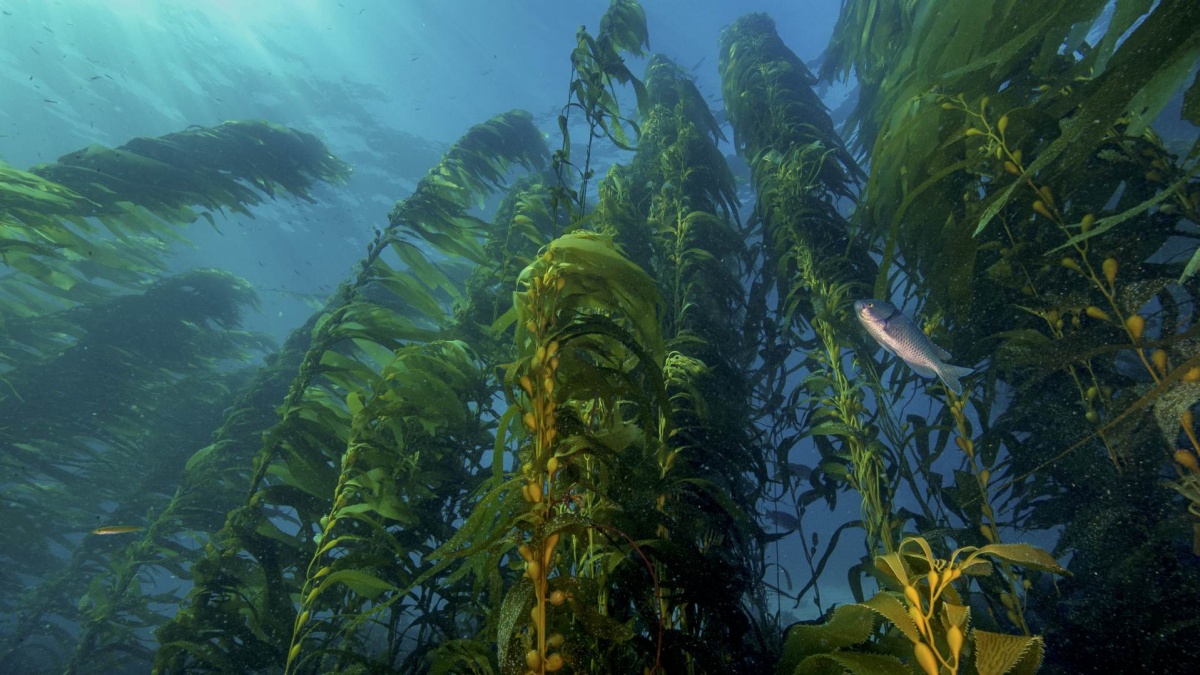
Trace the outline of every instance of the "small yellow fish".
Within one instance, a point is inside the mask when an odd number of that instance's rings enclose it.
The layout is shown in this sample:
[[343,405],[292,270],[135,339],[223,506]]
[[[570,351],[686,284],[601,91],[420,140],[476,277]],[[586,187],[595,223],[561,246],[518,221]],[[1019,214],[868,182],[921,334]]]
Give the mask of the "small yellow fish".
[[121,525],[115,526],[106,526],[98,528],[92,531],[91,534],[96,535],[113,535],[122,534],[140,531],[145,528],[141,526]]

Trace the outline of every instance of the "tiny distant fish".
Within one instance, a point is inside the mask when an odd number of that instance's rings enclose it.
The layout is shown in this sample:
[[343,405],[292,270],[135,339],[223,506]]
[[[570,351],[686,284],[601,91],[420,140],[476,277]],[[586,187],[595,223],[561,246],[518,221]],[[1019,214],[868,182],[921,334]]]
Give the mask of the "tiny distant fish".
[[974,371],[969,368],[955,366],[947,363],[952,357],[947,351],[933,343],[923,331],[907,316],[889,302],[873,299],[857,300],[854,305],[857,317],[869,335],[887,351],[898,356],[922,377],[938,377],[954,394],[961,394],[963,389],[959,379]]
[[776,510],[765,514],[767,518],[779,526],[789,530],[796,529],[799,525],[799,521],[794,514]]
[[123,534],[140,531],[145,528],[141,526],[118,525],[116,526],[107,526],[98,528],[92,531],[91,534],[96,535],[112,535]]
[[48,99],[43,99],[43,101],[49,103],[53,104],[57,104],[58,102],[59,101]]
[[811,476],[813,469],[807,465],[788,462],[787,467],[790,474],[799,480],[806,480]]

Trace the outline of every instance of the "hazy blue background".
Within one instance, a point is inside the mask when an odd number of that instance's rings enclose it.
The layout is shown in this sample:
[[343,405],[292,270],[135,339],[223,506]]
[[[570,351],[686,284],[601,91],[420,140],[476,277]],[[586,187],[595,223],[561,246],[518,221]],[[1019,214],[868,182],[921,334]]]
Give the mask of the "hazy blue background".
[[[253,209],[254,219],[217,215],[217,232],[201,221],[186,232],[196,247],[179,253],[174,267],[212,266],[240,274],[261,290],[262,314],[249,318],[248,327],[282,337],[314,311],[303,299],[317,300],[346,276],[395,201],[405,196],[446,147],[472,125],[511,108],[529,109],[557,146],[556,116],[566,97],[575,32],[581,24],[595,32],[608,0],[0,0],[0,160],[24,169],[94,143],[117,146],[136,136],[158,136],[193,125],[212,126],[226,120],[263,118],[316,134],[356,171],[349,185],[316,189],[317,205],[284,200]],[[785,42],[810,64],[826,46],[840,7],[838,0],[644,0],[652,48],[692,70],[715,111],[721,109],[717,51],[720,30],[742,14],[758,10],[772,15]],[[846,494],[836,514],[809,519],[834,526],[857,516],[857,495]],[[800,584],[809,576],[798,557],[785,555],[784,564]],[[861,554],[861,537],[847,536],[841,546],[849,561]],[[827,103],[833,108],[845,98],[845,87],[835,87]],[[824,586],[844,584],[840,573],[833,573]],[[640,76],[644,64],[633,62],[630,68]],[[797,614],[813,616],[811,605]]]
[[[218,217],[219,235],[200,223],[188,231],[198,248],[180,257],[179,266],[215,265],[242,275],[263,289],[264,317],[252,319],[251,326],[281,336],[309,310],[287,293],[320,293],[340,280],[364,249],[373,225],[384,224],[388,210],[469,126],[515,107],[531,111],[545,130],[557,134],[554,120],[565,99],[575,32],[581,24],[595,32],[608,1],[384,0],[0,0],[0,160],[22,169],[94,143],[116,146],[135,136],[157,136],[195,125],[211,126],[226,120],[262,118],[315,133],[356,170],[347,187],[319,190],[317,207],[287,202],[256,209],[254,220]],[[744,13],[763,10],[776,18],[781,35],[802,58],[812,61],[823,50],[836,19],[839,2],[650,0],[645,3],[653,49],[692,69],[715,110],[721,108],[716,46],[722,28]]]

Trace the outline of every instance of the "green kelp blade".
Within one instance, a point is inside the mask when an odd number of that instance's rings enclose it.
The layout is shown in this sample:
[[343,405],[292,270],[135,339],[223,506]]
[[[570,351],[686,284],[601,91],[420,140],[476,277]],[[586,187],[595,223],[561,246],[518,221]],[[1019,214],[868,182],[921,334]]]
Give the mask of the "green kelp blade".
[[1067,570],[1061,566],[1055,558],[1039,547],[1028,544],[1014,543],[1016,544],[993,544],[982,547],[976,551],[976,555],[992,555],[1012,564],[1061,575],[1069,574]]
[[1001,634],[976,629],[972,633],[976,649],[975,662],[979,675],[1031,675],[1036,672],[1041,663],[1044,653],[1044,644],[1041,636],[1024,636]]
[[341,583],[357,594],[370,599],[374,599],[384,592],[398,590],[395,586],[371,574],[357,570],[339,570],[328,575],[312,593],[308,601],[310,602],[317,597],[335,583]]
[[1198,246],[1185,268],[1179,279],[1178,283],[1183,284],[1200,270],[1200,246]]
[[898,598],[895,594],[887,591],[881,591],[862,604],[889,621],[899,629],[909,641],[915,643],[921,640],[917,627],[904,604]]
[[814,625],[797,624],[790,627],[787,632],[778,671],[782,673],[803,672],[799,669],[803,662],[816,655],[823,655],[862,643],[869,639],[876,623],[876,615],[869,607],[855,604],[839,606],[825,623]]

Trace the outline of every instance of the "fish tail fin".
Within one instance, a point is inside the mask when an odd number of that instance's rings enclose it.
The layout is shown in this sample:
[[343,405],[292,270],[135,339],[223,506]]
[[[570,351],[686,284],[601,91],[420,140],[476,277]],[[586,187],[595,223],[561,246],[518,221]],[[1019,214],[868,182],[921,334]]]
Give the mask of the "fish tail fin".
[[947,387],[957,395],[961,395],[963,391],[963,387],[959,379],[974,372],[971,368],[956,366],[948,364],[942,364],[937,370],[938,376]]

